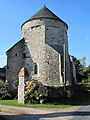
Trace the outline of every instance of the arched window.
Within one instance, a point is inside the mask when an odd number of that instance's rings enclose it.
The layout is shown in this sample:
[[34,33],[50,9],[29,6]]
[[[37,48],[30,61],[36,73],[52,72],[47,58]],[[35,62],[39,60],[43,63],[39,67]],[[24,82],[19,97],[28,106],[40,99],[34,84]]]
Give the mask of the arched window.
[[38,66],[35,62],[34,65],[34,74],[38,74]]

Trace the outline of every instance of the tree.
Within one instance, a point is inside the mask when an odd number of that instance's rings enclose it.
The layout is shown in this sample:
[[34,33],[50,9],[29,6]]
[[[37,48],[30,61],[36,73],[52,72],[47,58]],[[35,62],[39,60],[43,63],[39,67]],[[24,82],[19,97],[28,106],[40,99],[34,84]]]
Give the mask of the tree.
[[85,79],[87,79],[87,82],[90,81],[90,65],[86,67],[84,74]]
[[75,56],[74,58],[74,62],[76,70],[76,77],[78,82],[81,82],[84,78],[84,70],[85,66],[80,63],[80,59],[79,61]]
[[85,56],[80,59],[81,64],[85,66],[86,64],[86,57]]
[[86,61],[85,63],[86,57],[84,57],[78,60],[75,56],[74,58],[74,62],[76,69],[76,74],[77,80],[78,82],[82,82],[82,79],[85,83],[86,82],[90,81],[90,65],[88,66],[86,66]]
[[86,70],[87,74],[87,76],[90,80],[90,65],[89,65]]

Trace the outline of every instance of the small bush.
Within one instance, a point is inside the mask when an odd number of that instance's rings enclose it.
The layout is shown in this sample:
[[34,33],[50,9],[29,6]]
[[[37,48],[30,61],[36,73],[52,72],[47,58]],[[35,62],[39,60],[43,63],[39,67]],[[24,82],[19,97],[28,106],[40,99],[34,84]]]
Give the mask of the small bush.
[[44,102],[46,99],[48,95],[48,90],[47,89],[42,83],[35,80],[31,80],[33,81],[27,81],[25,84],[25,103],[30,103],[28,104],[33,103],[40,103],[40,104],[44,103]]
[[19,81],[19,77],[15,76],[17,77],[13,77],[14,83],[13,81],[13,85],[14,89],[18,90]]
[[5,83],[0,80],[0,100],[3,99],[8,98],[6,97],[10,97],[10,95],[7,90]]

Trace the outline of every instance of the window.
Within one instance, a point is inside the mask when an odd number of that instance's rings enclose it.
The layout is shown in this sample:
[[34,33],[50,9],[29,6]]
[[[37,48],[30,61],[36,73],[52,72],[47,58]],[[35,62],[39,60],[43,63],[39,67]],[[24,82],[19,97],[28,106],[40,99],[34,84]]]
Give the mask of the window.
[[26,58],[26,53],[23,53],[23,58]]
[[64,72],[63,68],[64,70],[63,66],[64,62],[63,64],[63,55],[61,55],[61,73],[63,76],[63,70]]
[[36,63],[34,63],[34,74],[38,74],[38,67]]
[[15,53],[16,58],[17,57],[17,53]]
[[32,25],[31,30],[36,27],[34,25],[33,27]]
[[7,70],[9,70],[9,66],[7,64]]

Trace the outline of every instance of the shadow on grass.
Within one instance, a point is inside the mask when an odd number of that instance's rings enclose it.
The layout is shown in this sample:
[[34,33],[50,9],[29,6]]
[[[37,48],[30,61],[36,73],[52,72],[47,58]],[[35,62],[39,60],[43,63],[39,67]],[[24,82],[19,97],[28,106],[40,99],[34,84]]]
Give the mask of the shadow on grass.
[[75,91],[74,96],[72,98],[68,98],[54,99],[50,99],[49,98],[48,103],[56,105],[66,105],[75,106],[88,105],[90,104],[90,91],[84,91],[80,90],[82,91]]
[[0,120],[8,120],[5,118],[0,116]]
[[78,116],[82,117],[87,116],[89,117],[90,116],[90,112],[88,111],[82,111],[78,112],[79,111],[75,112],[60,112],[45,114],[32,114],[18,115],[1,115],[1,117],[7,118],[9,120],[13,119],[16,120],[40,120],[41,118],[45,119],[46,117],[46,120],[52,118],[58,118],[58,119],[62,117],[67,117],[71,116],[75,117]]

